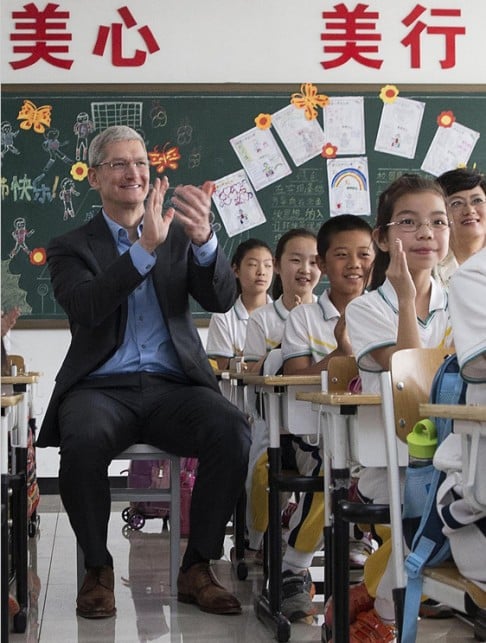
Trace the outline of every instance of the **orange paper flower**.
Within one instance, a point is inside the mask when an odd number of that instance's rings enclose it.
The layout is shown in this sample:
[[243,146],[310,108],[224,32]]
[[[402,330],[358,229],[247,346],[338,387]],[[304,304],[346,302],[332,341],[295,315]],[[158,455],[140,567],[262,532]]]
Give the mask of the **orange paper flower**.
[[305,117],[309,120],[314,120],[317,116],[318,113],[316,108],[319,107],[323,108],[328,105],[329,99],[327,95],[317,93],[317,87],[311,83],[305,83],[301,85],[301,92],[292,94],[290,102],[297,108],[305,110]]
[[88,166],[83,162],[75,162],[71,168],[70,173],[73,179],[77,181],[81,181],[85,179],[88,173]]
[[270,114],[262,113],[260,113],[254,120],[256,125],[258,129],[264,130],[269,129],[272,123],[272,118]]
[[395,101],[398,96],[399,92],[398,88],[394,85],[386,85],[381,89],[379,97],[385,103],[391,103],[395,102]]
[[31,264],[40,266],[46,264],[46,252],[44,248],[35,248],[30,252],[29,256]]
[[328,142],[323,147],[321,152],[321,156],[324,158],[335,158],[338,150],[337,146],[333,145],[332,143]]
[[441,127],[450,128],[456,119],[454,113],[451,111],[442,111],[437,118],[437,124]]

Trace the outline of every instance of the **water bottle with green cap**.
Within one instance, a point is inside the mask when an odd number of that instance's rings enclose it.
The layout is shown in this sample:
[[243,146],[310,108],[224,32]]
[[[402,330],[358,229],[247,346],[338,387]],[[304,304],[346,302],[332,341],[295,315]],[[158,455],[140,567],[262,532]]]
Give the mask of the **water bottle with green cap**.
[[409,466],[415,468],[427,466],[432,463],[433,456],[437,446],[437,433],[435,425],[430,419],[425,419],[418,422],[407,436],[407,440],[409,456]]

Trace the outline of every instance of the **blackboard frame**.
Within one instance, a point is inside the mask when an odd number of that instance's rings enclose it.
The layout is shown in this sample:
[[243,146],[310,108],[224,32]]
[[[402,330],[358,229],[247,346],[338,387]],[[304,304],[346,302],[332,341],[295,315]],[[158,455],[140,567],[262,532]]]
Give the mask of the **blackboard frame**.
[[[265,99],[284,99],[301,88],[292,84],[239,84],[229,83],[224,85],[204,84],[178,85],[174,84],[106,85],[77,84],[69,85],[2,85],[2,103],[7,102],[14,97],[25,97],[36,96],[48,98],[55,96],[65,96],[67,100],[74,97],[94,98],[100,96],[140,97],[143,101],[147,97],[159,96],[176,97],[182,100],[196,96],[206,99],[215,98],[255,99],[255,106],[271,113],[271,109],[265,110]],[[399,89],[402,96],[426,100],[442,96],[462,100],[473,96],[483,100],[486,109],[486,85],[401,85]],[[381,103],[378,97],[382,85],[352,84],[354,85],[318,85],[319,91],[330,96],[362,95],[366,98],[377,102],[375,106],[380,107]],[[67,318],[46,317],[40,318],[19,318],[16,328],[68,328]],[[406,169],[418,169],[423,158],[413,159],[397,159],[381,154],[384,164],[391,168],[402,165]],[[233,136],[254,126],[253,118],[258,114],[256,108],[254,113],[249,113],[244,129],[240,126],[234,130]],[[197,325],[207,326],[210,314],[202,312],[194,312],[194,318]],[[234,164],[219,175],[232,172],[240,167],[235,155]],[[381,153],[373,152],[367,139],[367,155],[374,157]],[[432,138],[431,121],[426,129],[428,144]],[[481,153],[481,168],[486,168],[486,153]],[[366,133],[372,141],[376,134],[376,127]],[[463,122],[468,126],[478,130],[477,123]],[[444,100],[443,109],[448,109],[448,102]],[[254,236],[259,236],[258,229],[254,229]],[[378,190],[380,186],[374,185],[374,191]],[[6,233],[2,225],[2,237]],[[269,223],[274,223],[270,216]],[[472,161],[476,158],[473,152]]]

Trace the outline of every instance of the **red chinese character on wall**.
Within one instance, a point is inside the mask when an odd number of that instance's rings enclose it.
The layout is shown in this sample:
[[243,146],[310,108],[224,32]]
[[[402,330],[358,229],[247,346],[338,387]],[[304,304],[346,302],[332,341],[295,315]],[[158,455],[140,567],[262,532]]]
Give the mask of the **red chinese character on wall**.
[[[124,25],[128,29],[133,28],[137,24],[129,9],[125,6],[117,10],[123,22],[124,23],[112,23],[110,27],[104,26],[100,26],[97,39],[93,51],[94,55],[103,56],[111,29],[111,56],[113,65],[119,67],[134,67],[143,65],[146,59],[147,53],[137,48],[132,57],[124,57],[122,53],[122,29]],[[137,30],[144,42],[149,53],[154,53],[160,49],[156,40],[148,26],[142,26]]]
[[[426,8],[418,4],[414,8],[401,22],[407,27],[414,25],[407,36],[400,41],[402,45],[410,47],[411,65],[412,68],[420,68],[421,64],[421,36],[424,31],[428,34],[433,35],[443,35],[445,38],[445,57],[440,62],[441,68],[446,69],[456,66],[456,35],[463,35],[467,32],[464,27],[454,26],[429,26],[418,19],[426,10]],[[454,18],[461,16],[461,9],[442,9],[438,8],[430,10],[430,17]]]
[[334,11],[325,11],[321,14],[325,21],[325,33],[321,33],[321,40],[326,42],[341,41],[341,44],[331,45],[325,44],[323,48],[324,53],[337,55],[334,59],[320,62],[324,69],[329,69],[343,65],[352,59],[365,66],[377,69],[381,68],[383,60],[369,57],[368,54],[376,54],[379,46],[372,44],[363,44],[381,41],[381,35],[376,32],[376,23],[379,18],[379,12],[368,11],[369,5],[359,3],[351,12],[344,3],[334,5]]
[[67,20],[70,16],[70,12],[58,10],[59,4],[48,3],[41,12],[33,2],[23,6],[23,11],[12,11],[15,32],[10,34],[10,40],[16,42],[24,42],[28,44],[13,45],[13,54],[28,54],[24,59],[9,63],[13,69],[20,69],[33,65],[41,59],[52,65],[65,69],[70,69],[74,61],[58,57],[58,54],[68,53],[69,49],[68,45],[60,44],[53,44],[72,40],[72,35],[67,30]]

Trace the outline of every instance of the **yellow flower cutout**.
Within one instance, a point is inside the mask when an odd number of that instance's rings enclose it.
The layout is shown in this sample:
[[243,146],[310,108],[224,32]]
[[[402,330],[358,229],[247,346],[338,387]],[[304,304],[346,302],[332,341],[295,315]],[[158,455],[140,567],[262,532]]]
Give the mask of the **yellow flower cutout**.
[[260,113],[254,120],[256,125],[258,129],[264,130],[269,129],[272,123],[272,118],[270,114],[262,113]]
[[398,88],[394,85],[386,85],[381,89],[379,97],[385,103],[391,103],[395,102],[395,101],[398,96],[399,92]]
[[438,126],[446,128],[448,128],[452,126],[456,119],[454,113],[451,111],[442,111],[437,118],[437,122]]
[[81,181],[85,179],[88,173],[88,166],[83,162],[75,162],[71,168],[70,173],[73,179],[77,181]]
[[323,108],[328,105],[329,99],[327,95],[317,93],[317,87],[311,83],[305,83],[301,85],[301,92],[292,94],[290,102],[297,108],[305,110],[305,116],[307,120],[314,120],[317,116],[318,113],[316,108],[319,107]]
[[321,153],[321,157],[330,159],[336,157],[338,148],[334,145],[332,143],[328,142],[323,147]]

